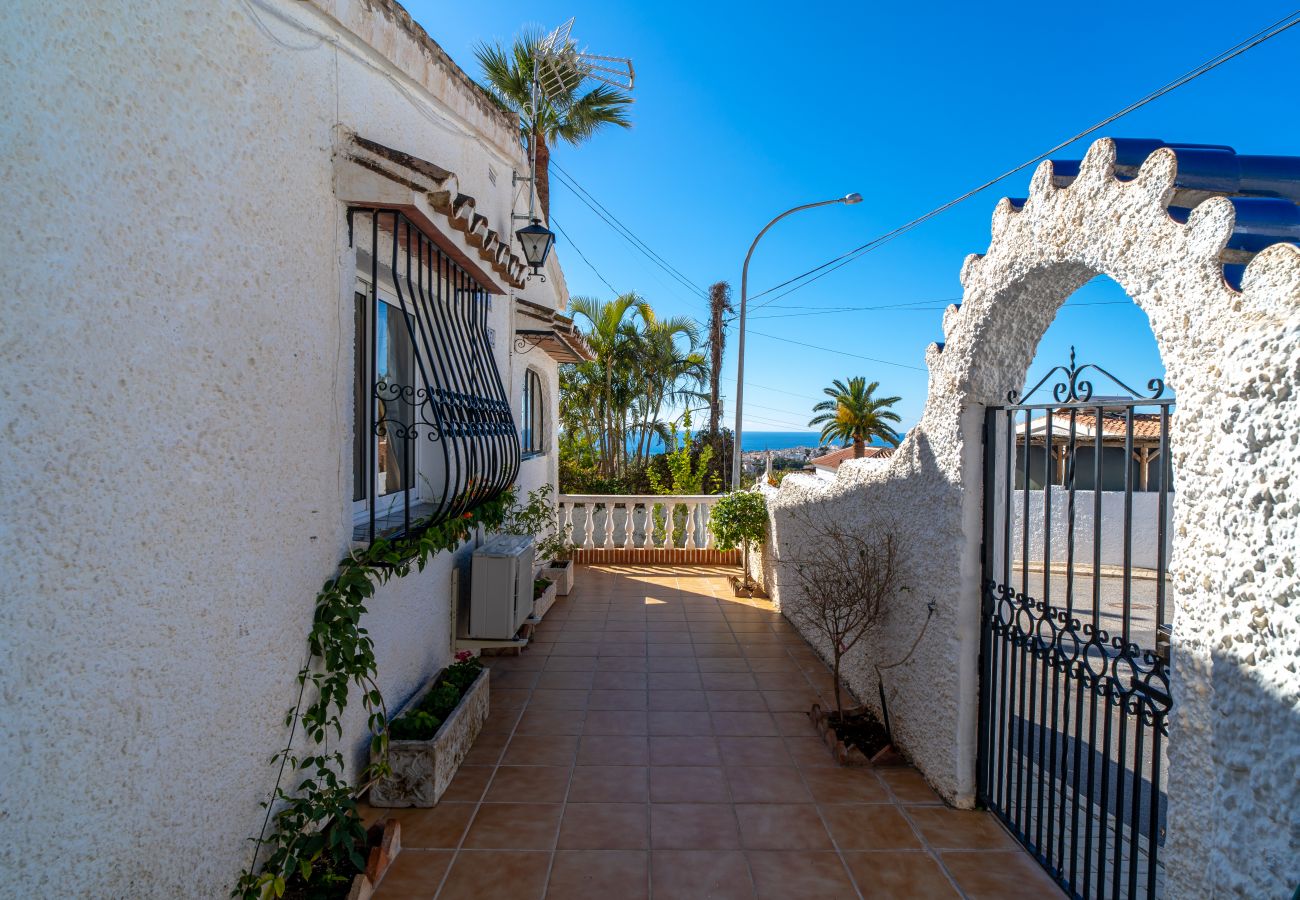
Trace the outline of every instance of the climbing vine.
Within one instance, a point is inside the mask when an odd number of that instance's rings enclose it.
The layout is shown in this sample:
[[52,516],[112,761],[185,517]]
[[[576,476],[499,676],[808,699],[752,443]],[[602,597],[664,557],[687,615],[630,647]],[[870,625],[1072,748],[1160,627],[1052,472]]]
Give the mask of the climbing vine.
[[[286,745],[270,759],[280,769],[271,798],[262,804],[267,811],[249,868],[242,873],[230,896],[246,900],[281,897],[293,887],[322,897],[341,891],[365,865],[366,835],[355,800],[388,771],[389,718],[378,683],[373,640],[362,623],[367,601],[380,585],[423,569],[436,554],[458,548],[480,524],[489,530],[499,529],[515,499],[512,490],[450,521],[424,527],[408,538],[378,539],[346,556],[318,594],[308,642],[308,660],[298,673],[298,701],[284,716],[289,735]],[[358,784],[350,784],[345,776],[345,755],[330,743],[343,737],[342,719],[352,687],[358,688],[371,733],[372,761],[360,772]],[[299,728],[314,749],[301,756],[293,747]],[[298,782],[291,790],[284,787],[285,777]]]

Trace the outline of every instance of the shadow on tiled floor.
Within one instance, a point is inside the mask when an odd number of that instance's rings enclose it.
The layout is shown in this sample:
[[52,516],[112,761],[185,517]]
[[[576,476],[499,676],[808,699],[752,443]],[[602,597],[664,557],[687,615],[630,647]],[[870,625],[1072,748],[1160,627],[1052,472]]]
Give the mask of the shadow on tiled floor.
[[946,808],[914,769],[838,769],[803,713],[816,698],[825,701],[831,686],[826,666],[768,602],[731,597],[725,568],[579,567],[574,592],[553,607],[528,650],[518,658],[491,658],[491,717],[448,792],[436,809],[367,811],[401,819],[403,849],[376,895],[377,900],[447,898],[777,898],[1037,898],[1062,896],[1053,883],[990,814]]

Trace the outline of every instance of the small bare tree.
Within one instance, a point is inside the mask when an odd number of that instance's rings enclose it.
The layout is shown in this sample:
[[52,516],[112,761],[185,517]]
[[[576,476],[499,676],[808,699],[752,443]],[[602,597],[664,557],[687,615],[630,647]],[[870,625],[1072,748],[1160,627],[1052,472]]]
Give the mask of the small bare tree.
[[836,712],[839,721],[843,722],[844,713],[841,695],[841,664],[844,657],[882,623],[888,599],[900,590],[901,566],[899,540],[894,528],[883,526],[852,532],[812,514],[796,513],[791,517],[807,529],[803,535],[807,548],[789,567],[797,583],[798,600],[787,613],[796,624],[824,638],[831,647]]

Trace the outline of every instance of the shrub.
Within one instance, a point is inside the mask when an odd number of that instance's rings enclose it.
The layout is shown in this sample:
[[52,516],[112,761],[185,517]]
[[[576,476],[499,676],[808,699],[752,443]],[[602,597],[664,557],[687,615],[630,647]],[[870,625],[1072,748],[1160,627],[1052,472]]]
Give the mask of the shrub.
[[714,504],[709,526],[720,549],[731,550],[740,547],[744,550],[744,572],[745,586],[750,588],[749,563],[749,549],[752,542],[762,541],[766,535],[767,515],[765,499],[762,494],[754,491],[736,491],[724,495]]
[[439,680],[415,708],[388,722],[391,738],[401,740],[428,740],[433,738],[441,724],[454,710],[483,667],[482,662],[467,651],[457,653],[456,661],[446,669]]

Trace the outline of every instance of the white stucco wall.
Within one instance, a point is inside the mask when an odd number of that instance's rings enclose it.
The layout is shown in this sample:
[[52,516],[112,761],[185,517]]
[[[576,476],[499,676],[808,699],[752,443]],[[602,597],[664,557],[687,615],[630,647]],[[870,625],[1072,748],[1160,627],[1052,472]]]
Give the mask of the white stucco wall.
[[[1130,563],[1134,568],[1155,569],[1158,563],[1159,533],[1159,492],[1134,492],[1132,498]],[[1125,558],[1124,544],[1125,496],[1122,491],[1103,491],[1101,499],[1100,556],[1102,566],[1123,566]],[[1094,542],[1094,491],[1075,491],[1073,527],[1076,566],[1092,566]],[[1050,533],[1051,559],[1052,564],[1064,564],[1071,525],[1067,489],[1052,485]],[[1040,562],[1044,559],[1045,535],[1048,526],[1042,490],[1034,490],[1029,493],[1029,561]],[[1014,519],[1011,544],[1016,561],[1021,558],[1025,510],[1021,491],[1014,494]],[[1174,495],[1169,494],[1166,510],[1166,555],[1171,550]]]
[[1177,163],[1173,150],[1157,150],[1128,183],[1114,178],[1114,144],[1102,139],[1090,147],[1078,178],[1067,189],[1053,187],[1051,162],[1040,164],[1023,210],[1003,200],[995,210],[988,254],[968,258],[962,270],[964,301],[944,314],[945,347],[929,347],[929,393],[924,414],[887,466],[843,466],[834,483],[792,475],[770,499],[773,534],[764,563],[779,603],[786,604],[782,566],[799,555],[806,536],[795,515],[817,512],[862,530],[890,521],[908,548],[908,582],[878,639],[854,660],[849,679],[859,696],[872,703],[876,691],[869,660],[889,660],[916,637],[932,603],[936,613],[910,665],[893,670],[887,684],[898,740],[943,795],[960,806],[973,803],[977,749],[982,410],[1020,386],[1041,336],[1066,298],[1093,275],[1105,273],[1120,284],[1148,315],[1178,404],[1179,427],[1171,438],[1177,482],[1171,568],[1174,611],[1167,865],[1170,896],[1288,896],[1300,878],[1296,812],[1300,805],[1300,645],[1300,581],[1294,560],[1300,543],[1300,500],[1293,476],[1300,463],[1300,251],[1279,244],[1253,257],[1239,294],[1224,282],[1219,255],[1233,227],[1233,207],[1222,197],[1203,202],[1183,226],[1167,215]]
[[[353,266],[342,205],[335,199],[333,157],[341,134],[356,132],[452,170],[496,229],[509,229],[512,166],[523,167],[511,127],[382,2],[149,0],[99,6],[20,0],[0,8],[0,206],[13,238],[3,264],[8,292],[0,311],[0,532],[8,561],[0,617],[0,690],[4,707],[0,743],[8,768],[0,811],[0,870],[15,896],[223,897],[244,865],[276,774],[267,761],[286,739],[281,717],[293,702],[316,592],[350,544]],[[419,575],[389,585],[372,600],[366,624],[375,639],[381,683],[390,702],[399,702],[449,658],[448,559],[445,555]],[[510,301],[498,296],[491,316],[497,359],[517,408],[520,367],[511,365]],[[520,482],[529,487],[553,477],[553,455],[525,463]],[[563,280],[527,286],[528,298],[555,305]],[[356,752],[365,742],[359,709],[353,709],[345,744]],[[381,55],[331,17],[353,23]],[[450,228],[445,239],[474,253]],[[554,364],[537,361],[554,384]]]

